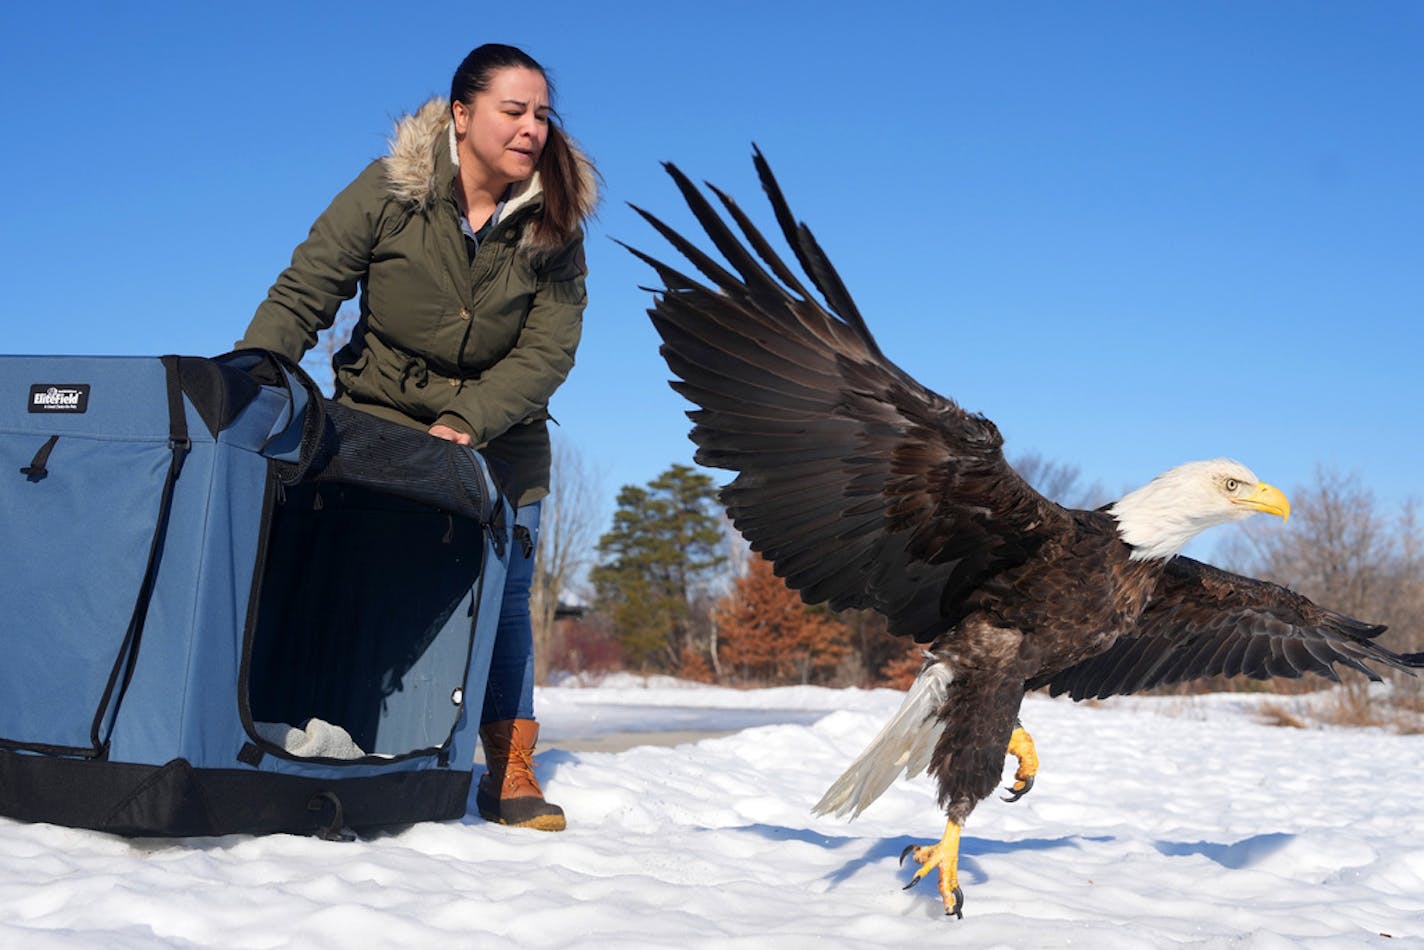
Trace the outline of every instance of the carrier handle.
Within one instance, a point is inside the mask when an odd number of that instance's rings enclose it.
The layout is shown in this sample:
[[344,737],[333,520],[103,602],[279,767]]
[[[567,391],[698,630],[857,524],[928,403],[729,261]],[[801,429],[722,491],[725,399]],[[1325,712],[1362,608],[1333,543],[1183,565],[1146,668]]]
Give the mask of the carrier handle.
[[[357,835],[345,827],[343,807],[339,797],[333,792],[324,790],[316,793],[308,802],[306,807],[309,812],[317,813],[317,825],[316,833],[323,841],[354,841]],[[330,805],[333,813],[331,821],[323,826],[320,821],[320,815],[326,804]]]

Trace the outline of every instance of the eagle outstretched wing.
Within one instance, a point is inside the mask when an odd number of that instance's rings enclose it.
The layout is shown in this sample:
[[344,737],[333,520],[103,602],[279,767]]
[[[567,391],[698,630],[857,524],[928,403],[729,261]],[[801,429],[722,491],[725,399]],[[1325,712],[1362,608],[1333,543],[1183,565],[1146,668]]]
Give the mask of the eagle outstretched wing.
[[825,304],[818,302],[731,198],[709,185],[743,236],[739,238],[691,181],[670,163],[664,165],[730,271],[645,210],[635,209],[716,288],[712,288],[633,248],[628,249],[655,269],[663,283],[649,316],[664,342],[660,350],[677,377],[671,387],[701,408],[689,413],[697,463],[738,473],[720,495],[735,526],[808,603],[827,602],[832,609],[875,608],[888,617],[890,632],[928,642],[954,623],[960,596],[987,572],[1021,563],[1039,545],[1070,530],[1068,513],[1037,493],[1006,461],[996,425],[921,386],[882,354],[838,275],[805,225],[796,223],[764,158],[757,150],[754,162],[785,239]]
[[1204,676],[1299,677],[1310,672],[1338,681],[1337,664],[1380,679],[1367,662],[1404,670],[1424,665],[1424,654],[1399,655],[1373,642],[1386,627],[1363,623],[1322,607],[1303,596],[1279,585],[1238,575],[1179,555],[1167,564],[1135,633],[1120,638],[1107,651],[1064,670],[1027,683],[1029,689],[1048,686],[1051,695],[1069,694],[1073,699],[1104,698]]

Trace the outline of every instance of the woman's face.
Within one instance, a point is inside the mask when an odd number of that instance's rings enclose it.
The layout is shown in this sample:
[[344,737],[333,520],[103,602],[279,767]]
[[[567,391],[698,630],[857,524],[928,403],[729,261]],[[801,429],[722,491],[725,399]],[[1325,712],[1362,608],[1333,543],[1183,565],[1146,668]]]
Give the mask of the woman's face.
[[456,102],[452,109],[462,166],[471,161],[487,175],[491,184],[501,189],[511,183],[528,179],[534,171],[547,138],[550,108],[546,80],[538,71],[520,67],[510,67],[493,72],[486,90],[476,94],[471,105]]

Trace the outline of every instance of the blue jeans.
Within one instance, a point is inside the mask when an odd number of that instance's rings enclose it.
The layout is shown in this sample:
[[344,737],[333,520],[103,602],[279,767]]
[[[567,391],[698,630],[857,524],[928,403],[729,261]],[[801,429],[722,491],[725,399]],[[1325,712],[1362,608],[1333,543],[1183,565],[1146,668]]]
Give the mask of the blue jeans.
[[481,719],[482,724],[512,719],[533,719],[534,660],[530,602],[530,591],[534,566],[534,549],[538,543],[541,501],[520,507],[515,511],[515,526],[528,530],[528,555],[521,531],[516,530],[510,554]]

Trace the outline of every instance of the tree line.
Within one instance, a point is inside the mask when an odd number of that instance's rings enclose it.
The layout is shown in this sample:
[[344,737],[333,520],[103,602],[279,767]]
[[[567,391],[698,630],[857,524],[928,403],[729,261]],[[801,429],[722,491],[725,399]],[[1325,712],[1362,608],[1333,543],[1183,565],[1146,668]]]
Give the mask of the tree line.
[[[807,605],[774,574],[771,564],[749,550],[724,517],[712,477],[687,465],[675,464],[644,486],[626,485],[618,492],[612,524],[582,555],[587,581],[583,616],[555,626],[551,620],[540,636],[541,666],[577,672],[625,669],[742,686],[805,684],[904,687],[919,669],[918,647],[886,634],[884,619],[871,611],[834,612]],[[1415,501],[1394,514],[1385,512],[1356,477],[1321,468],[1313,485],[1293,487],[1293,515],[1289,531],[1276,524],[1250,522],[1222,541],[1214,559],[1229,569],[1281,583],[1343,613],[1391,626],[1383,641],[1398,652],[1424,650],[1424,530]],[[1014,459],[1014,466],[1045,495],[1071,507],[1097,507],[1110,499],[1100,485],[1085,485],[1074,468],[1029,455]],[[1211,689],[1318,689],[1319,680],[1301,685],[1222,682],[1203,684]],[[1417,678],[1398,675],[1398,694],[1424,711],[1424,692]],[[1365,678],[1346,672],[1346,696],[1368,703]],[[556,471],[555,494],[572,489]],[[556,544],[546,512],[544,543]],[[574,578],[566,562],[561,584]],[[545,562],[540,573],[559,569]]]

